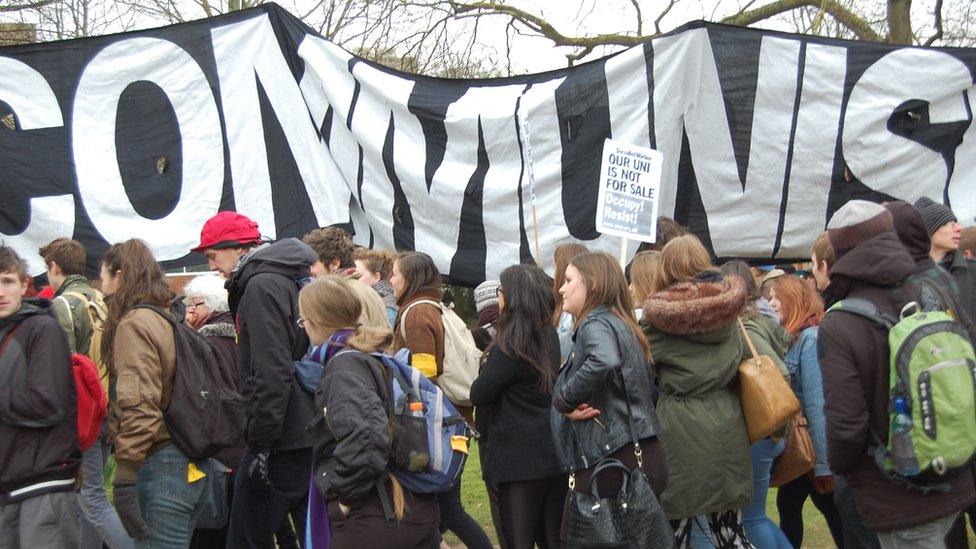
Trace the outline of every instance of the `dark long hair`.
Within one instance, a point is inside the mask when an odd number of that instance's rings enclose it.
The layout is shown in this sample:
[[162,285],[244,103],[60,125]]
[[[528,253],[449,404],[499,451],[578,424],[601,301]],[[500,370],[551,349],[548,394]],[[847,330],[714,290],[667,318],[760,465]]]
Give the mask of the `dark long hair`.
[[421,252],[401,252],[396,259],[397,267],[405,282],[402,294],[397,299],[397,305],[402,306],[421,292],[435,292],[440,299],[443,286],[441,276],[431,257]]
[[119,278],[118,290],[106,300],[108,312],[105,328],[105,336],[102,340],[102,354],[108,364],[112,364],[115,333],[122,318],[131,310],[140,304],[151,304],[167,309],[175,296],[168,286],[163,272],[146,243],[138,239],[131,239],[124,242],[114,244],[108,249],[103,257],[102,262],[106,269]]
[[557,365],[551,363],[552,354],[550,333],[553,329],[550,319],[555,306],[555,298],[549,277],[540,269],[531,265],[515,265],[507,268],[500,274],[500,287],[504,297],[504,305],[496,322],[496,345],[505,354],[531,367],[539,376],[538,390],[543,394],[551,394]]

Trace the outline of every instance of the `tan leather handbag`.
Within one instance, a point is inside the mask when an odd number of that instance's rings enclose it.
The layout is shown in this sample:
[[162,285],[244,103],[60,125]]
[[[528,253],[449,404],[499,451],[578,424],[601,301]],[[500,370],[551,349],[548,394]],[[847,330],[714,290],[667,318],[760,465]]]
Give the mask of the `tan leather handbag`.
[[759,355],[741,319],[737,321],[752,355],[741,362],[738,369],[739,377],[738,390],[750,444],[769,436],[778,428],[784,425],[801,410],[798,400],[776,364],[770,357]]
[[784,451],[777,458],[772,466],[770,482],[772,486],[782,486],[807,473],[813,469],[815,461],[815,452],[808,428],[807,420],[801,412],[796,415],[791,422]]

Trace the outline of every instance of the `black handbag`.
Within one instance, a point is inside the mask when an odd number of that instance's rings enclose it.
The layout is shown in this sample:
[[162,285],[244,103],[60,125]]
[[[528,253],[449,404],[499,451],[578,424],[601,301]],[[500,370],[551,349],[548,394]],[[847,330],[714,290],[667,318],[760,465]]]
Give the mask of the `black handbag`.
[[[642,453],[637,436],[623,373],[618,370],[624,390],[628,417],[628,424],[637,464],[636,468],[629,470],[620,460],[605,457],[595,464],[589,479],[588,492],[575,492],[575,475],[571,473],[569,477],[569,514],[565,544],[568,549],[597,548],[618,548],[639,549],[663,547],[672,547],[674,543],[673,531],[665,513],[658,500],[642,467]],[[613,497],[601,498],[598,493],[596,479],[600,474],[610,470],[619,470],[624,474],[620,491]]]

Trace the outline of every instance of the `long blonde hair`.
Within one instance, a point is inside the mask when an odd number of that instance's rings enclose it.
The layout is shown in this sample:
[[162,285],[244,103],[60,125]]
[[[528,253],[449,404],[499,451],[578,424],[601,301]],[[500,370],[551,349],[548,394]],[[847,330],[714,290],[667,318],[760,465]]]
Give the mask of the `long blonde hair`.
[[[356,281],[347,281],[340,276],[328,275],[318,279],[302,289],[299,295],[299,305],[306,322],[327,333],[332,333],[341,329],[355,329],[354,334],[347,339],[346,346],[365,353],[386,350],[392,342],[393,335],[390,329],[364,326],[360,321],[363,310],[362,303],[353,288],[349,286],[350,282],[360,284]],[[392,474],[388,473],[391,482],[395,517],[400,521],[406,512],[406,503],[403,487]],[[392,421],[389,426],[392,441]]]

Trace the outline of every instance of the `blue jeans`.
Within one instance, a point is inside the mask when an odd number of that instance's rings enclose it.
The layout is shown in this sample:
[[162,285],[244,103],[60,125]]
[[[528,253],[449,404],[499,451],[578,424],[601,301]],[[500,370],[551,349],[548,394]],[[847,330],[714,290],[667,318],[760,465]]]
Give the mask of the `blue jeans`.
[[[104,470],[110,451],[110,445],[106,442],[104,437],[100,437],[83,455],[82,468],[83,483],[78,496],[82,517],[80,524],[81,533],[79,543],[80,549],[102,549],[103,542],[111,549],[133,549],[134,543],[123,527],[114,507],[107,498],[104,486]],[[103,425],[103,436],[106,430]]]
[[785,535],[766,515],[766,508],[767,496],[769,488],[771,468],[776,457],[782,453],[785,447],[785,440],[774,441],[768,437],[755,443],[750,447],[750,451],[753,467],[754,489],[752,503],[743,510],[743,523],[749,540],[759,549],[791,549],[792,547]]
[[202,509],[211,479],[211,469],[207,459],[195,465],[206,476],[192,483],[188,482],[188,468],[190,461],[174,444],[169,444],[146,458],[138,473],[137,488],[142,516],[150,532],[150,537],[142,542],[136,542],[136,547],[150,549],[185,548],[189,545],[198,515]]

